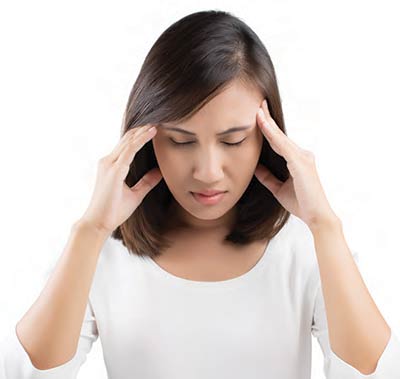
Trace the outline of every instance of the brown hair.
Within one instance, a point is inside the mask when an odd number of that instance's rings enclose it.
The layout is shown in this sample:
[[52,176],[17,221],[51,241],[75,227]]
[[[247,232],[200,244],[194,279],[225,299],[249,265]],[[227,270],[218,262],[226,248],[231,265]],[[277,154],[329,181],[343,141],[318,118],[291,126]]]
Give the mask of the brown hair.
[[[256,34],[242,21],[228,12],[212,10],[189,14],[168,27],[155,42],[145,59],[129,96],[124,115],[121,137],[130,129],[141,125],[186,120],[222,91],[235,79],[259,89],[267,100],[270,114],[282,131],[286,133],[280,97],[274,67],[266,48]],[[112,232],[112,237],[121,241],[131,254],[154,257],[160,255],[163,249],[171,246],[163,234],[168,228],[167,210],[174,199],[163,179],[150,191],[130,217]],[[245,245],[256,240],[270,239],[284,226],[290,215],[288,211],[282,207],[269,190],[254,176],[237,205],[237,217],[231,231],[225,237],[225,241]],[[131,188],[146,173],[153,168],[158,166],[151,141],[139,150],[131,164],[125,182]],[[265,137],[259,159],[281,182],[289,178],[289,172],[284,159],[273,151]]]

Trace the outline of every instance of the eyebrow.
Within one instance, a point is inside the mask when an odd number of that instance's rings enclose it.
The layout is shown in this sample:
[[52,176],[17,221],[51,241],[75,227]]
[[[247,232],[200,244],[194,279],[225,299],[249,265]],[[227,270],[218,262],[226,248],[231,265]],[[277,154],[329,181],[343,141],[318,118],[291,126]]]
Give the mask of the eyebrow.
[[[215,134],[218,135],[224,135],[251,128],[253,126],[251,125],[245,125],[243,126],[236,126],[219,133]],[[162,125],[158,125],[165,129],[175,131],[188,135],[196,136],[196,134],[194,133],[180,128]]]

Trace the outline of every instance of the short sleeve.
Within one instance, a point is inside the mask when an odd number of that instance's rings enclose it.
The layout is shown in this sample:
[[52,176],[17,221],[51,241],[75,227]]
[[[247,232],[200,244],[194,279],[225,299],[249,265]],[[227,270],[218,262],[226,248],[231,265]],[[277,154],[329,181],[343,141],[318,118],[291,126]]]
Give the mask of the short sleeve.
[[87,355],[91,349],[93,344],[98,339],[98,332],[97,325],[93,310],[89,300],[88,301],[75,356],[65,363],[50,369],[40,370],[33,365],[27,353],[19,340],[15,330],[5,337],[0,347],[0,373],[7,379],[76,379],[79,369],[86,359]]
[[[362,373],[339,357],[332,351],[330,346],[324,300],[320,281],[319,280],[315,300],[313,318],[311,333],[318,341],[324,356],[324,374],[327,379],[360,379],[364,378],[375,379],[400,379],[400,342],[398,337],[391,331],[390,338],[379,360],[376,368],[373,373],[366,375]],[[358,253],[354,252],[353,257],[357,265],[359,260]]]

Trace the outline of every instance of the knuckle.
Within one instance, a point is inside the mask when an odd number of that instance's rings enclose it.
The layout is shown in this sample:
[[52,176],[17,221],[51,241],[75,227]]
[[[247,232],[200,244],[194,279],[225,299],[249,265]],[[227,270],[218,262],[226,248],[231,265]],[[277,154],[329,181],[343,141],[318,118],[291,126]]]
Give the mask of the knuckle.
[[130,142],[138,149],[139,148],[142,146],[148,137],[148,133],[145,132],[137,136],[133,136]]
[[139,188],[147,187],[151,184],[150,183],[147,177],[145,176],[144,176],[139,180],[141,181],[137,184],[139,184]]
[[138,143],[137,139],[133,139],[131,140],[130,140],[126,147],[126,149],[134,153],[135,155],[138,149]]
[[125,132],[125,134],[132,133],[137,130],[137,128],[133,126],[129,127]]
[[272,117],[268,114],[267,113],[265,117],[268,124],[270,124],[274,123],[274,121]]
[[129,143],[133,143],[137,140],[138,136],[134,134],[130,136],[129,139]]
[[128,134],[131,136],[135,134],[138,130],[138,128],[136,127],[132,127],[127,131],[127,135]]
[[117,171],[127,172],[130,168],[130,164],[128,163],[123,159],[118,159],[115,164],[115,167]]
[[313,152],[309,151],[307,151],[308,156],[310,159],[311,160],[315,160],[315,154]]
[[110,158],[108,155],[106,156],[101,157],[98,161],[98,166],[104,166],[108,164],[110,159]]
[[136,134],[132,134],[129,138],[129,143],[134,143],[142,138],[143,134],[144,133],[140,134],[134,133]]
[[125,140],[130,139],[133,135],[134,137],[135,131],[136,133],[136,128],[133,127],[125,131],[123,135],[121,136],[121,140]]
[[315,156],[313,152],[308,150],[303,150],[303,156],[305,159],[306,160],[311,163],[315,161]]

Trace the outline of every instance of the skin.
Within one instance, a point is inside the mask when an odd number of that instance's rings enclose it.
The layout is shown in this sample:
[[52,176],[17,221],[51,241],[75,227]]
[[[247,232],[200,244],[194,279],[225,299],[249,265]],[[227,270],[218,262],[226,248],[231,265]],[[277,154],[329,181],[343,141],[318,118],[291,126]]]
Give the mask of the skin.
[[290,178],[283,183],[264,166],[259,164],[254,174],[262,184],[266,186],[286,210],[300,218],[309,228],[313,236],[327,318],[330,347],[336,355],[363,374],[368,375],[377,370],[377,377],[385,377],[391,375],[376,368],[391,335],[391,330],[370,294],[349,248],[345,237],[342,222],[333,210],[326,196],[318,174],[316,161],[313,153],[300,147],[283,133],[270,115],[267,101],[264,101],[258,114],[259,124],[272,149],[286,160]]
[[[262,92],[237,80],[215,97],[189,119],[184,122],[178,122],[159,125],[155,136],[152,141],[157,161],[164,180],[174,198],[167,217],[170,222],[169,230],[165,235],[172,243],[171,247],[164,250],[162,256],[153,259],[167,271],[179,277],[200,281],[220,281],[239,276],[248,271],[257,263],[266,249],[267,239],[256,241],[245,246],[236,246],[223,240],[236,218],[236,204],[247,188],[252,178],[260,156],[264,137],[257,123],[257,112],[263,100]],[[215,189],[228,191],[220,202],[214,205],[204,205],[196,201],[189,191],[198,192],[205,189]],[[248,129],[221,136],[215,135],[235,126],[249,125]],[[165,129],[169,126],[174,126],[197,134],[192,136]],[[176,146],[170,139],[180,143],[193,142],[189,145]],[[228,146],[223,143],[236,143],[244,140],[239,146]]]
[[[235,219],[236,211],[235,205],[244,193],[252,178],[261,152],[264,137],[257,124],[256,114],[263,99],[261,92],[235,79],[231,85],[209,102],[189,119],[184,122],[166,123],[157,127],[158,131],[152,142],[160,170],[165,181],[175,200],[170,210],[170,214],[182,226],[186,233],[206,234],[225,233]],[[228,191],[220,202],[211,206],[198,203],[189,191],[198,192],[204,189],[215,189]],[[215,135],[232,127],[250,125],[249,129],[235,132],[222,136]],[[174,126],[195,133],[196,136],[185,135],[176,131],[166,130],[167,126]],[[174,145],[170,138],[179,143],[186,142],[194,142],[189,145]],[[234,143],[244,140],[239,146],[227,146],[223,142]]]
[[[280,130],[269,113],[268,104],[256,90],[248,88],[235,81],[232,86],[211,101],[190,119],[178,126],[198,134],[193,145],[182,147],[172,145],[169,137],[184,143],[190,139],[161,128],[153,143],[160,169],[165,181],[176,201],[175,209],[171,216],[177,216],[186,228],[184,232],[175,236],[173,250],[159,259],[166,270],[178,276],[194,280],[223,280],[240,275],[254,265],[254,261],[259,259],[265,248],[262,244],[247,246],[244,254],[233,254],[235,247],[223,248],[216,237],[234,220],[235,205],[246,189],[253,175],[270,190],[283,207],[307,224],[313,236],[327,318],[330,346],[336,355],[367,376],[377,370],[377,364],[390,338],[391,331],[372,298],[353,259],[345,239],[340,219],[335,214],[329,203],[319,179],[313,153],[298,146]],[[265,166],[257,164],[264,136],[268,141],[273,150],[285,158],[290,175],[289,179],[282,183]],[[221,203],[213,206],[205,206],[194,201],[189,191],[199,191],[205,188],[215,188],[229,191]],[[222,142],[215,134],[232,126],[246,124],[248,120],[252,125],[251,130],[234,133],[227,142],[237,142],[248,137],[240,147],[223,147]],[[210,233],[214,233],[214,238],[208,238]]]

